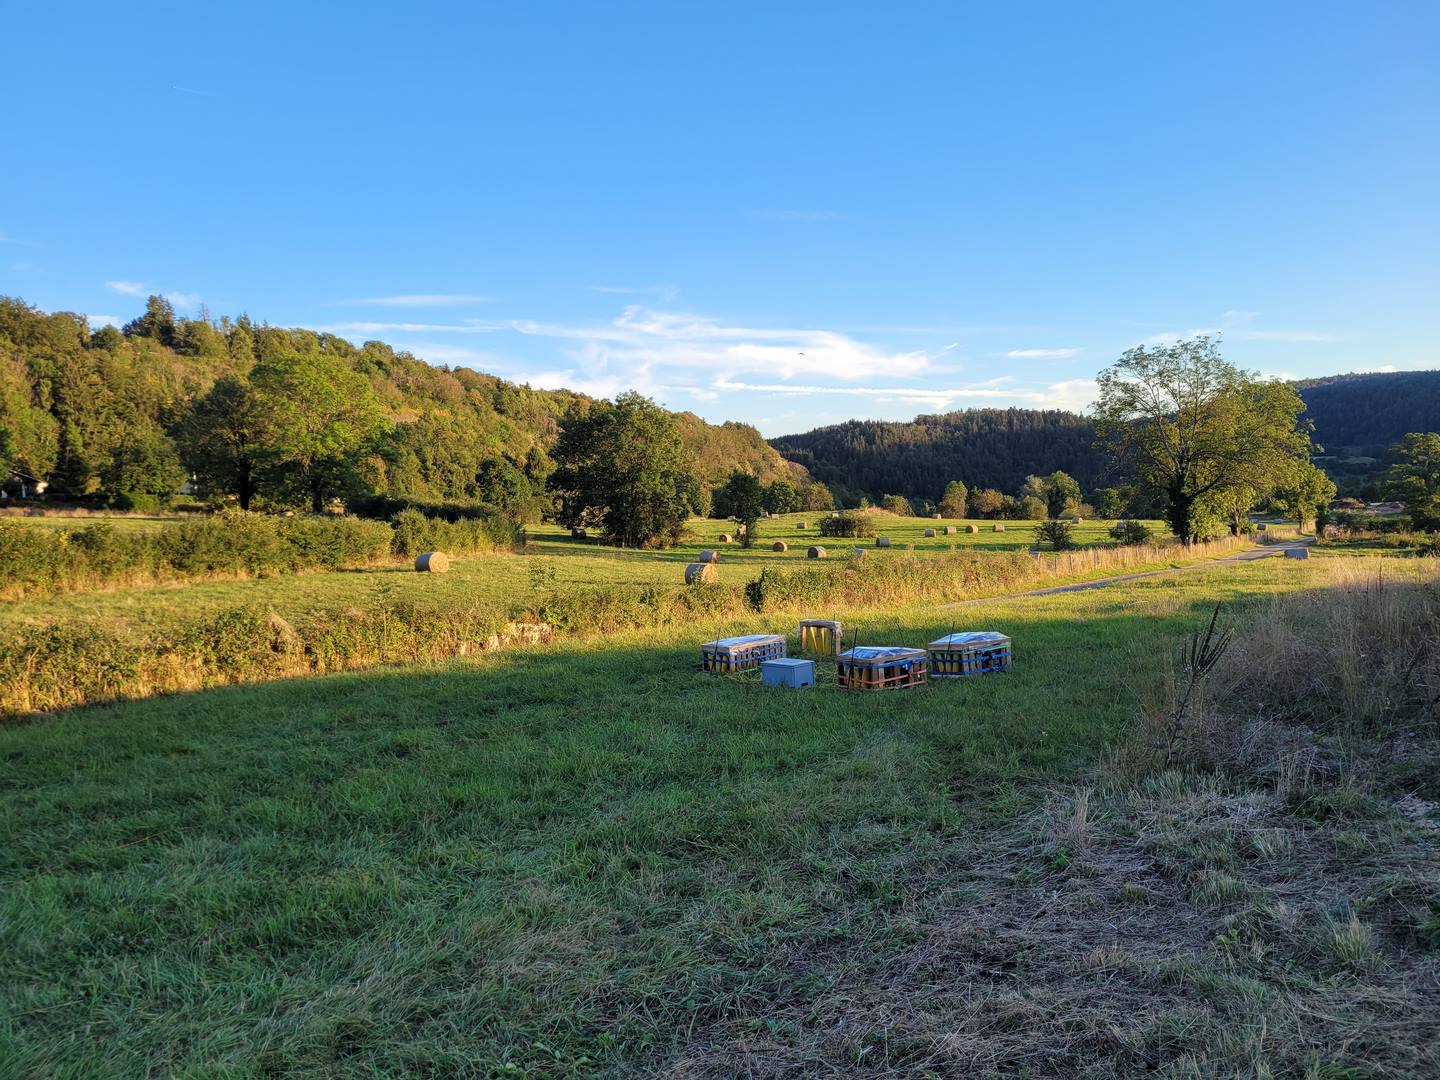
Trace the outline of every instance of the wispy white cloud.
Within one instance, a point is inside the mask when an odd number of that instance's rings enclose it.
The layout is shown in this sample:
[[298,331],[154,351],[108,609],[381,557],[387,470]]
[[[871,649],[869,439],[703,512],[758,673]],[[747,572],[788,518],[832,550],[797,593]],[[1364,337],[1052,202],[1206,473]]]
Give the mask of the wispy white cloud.
[[509,328],[511,323],[476,319],[468,319],[458,323],[384,322],[362,321],[347,321],[319,325],[312,328],[317,331],[344,335],[390,333],[459,333],[463,334],[486,333]]
[[106,288],[118,294],[130,296],[144,296],[148,292],[145,283],[123,280],[109,280],[105,282]]
[[750,383],[721,378],[711,384],[716,390],[785,395],[827,396],[839,395],[898,401],[935,408],[945,408],[963,401],[1024,404],[1037,407],[1084,409],[1094,400],[1097,385],[1091,380],[1072,380],[1029,389],[999,384],[1000,380],[960,387],[841,386],[803,385],[788,383]]
[[1184,331],[1170,331],[1152,335],[1140,342],[1146,346],[1166,345],[1200,336],[1221,336],[1232,341],[1276,342],[1288,343],[1319,343],[1333,341],[1335,336],[1326,332],[1303,329],[1258,329],[1231,324],[1236,321],[1249,321],[1249,319],[1233,320],[1228,317],[1238,315],[1254,318],[1258,312],[1225,312],[1221,326],[1191,329]]
[[201,302],[201,298],[198,294],[174,291],[163,293],[164,298],[170,302],[175,308],[188,309],[196,308]]
[[529,336],[573,342],[579,368],[591,373],[622,371],[644,376],[656,368],[765,373],[785,380],[801,375],[819,375],[847,381],[880,374],[892,377],[917,376],[929,366],[932,358],[924,351],[895,352],[872,346],[837,332],[819,329],[763,328],[729,325],[705,316],[652,310],[632,305],[611,322],[591,325],[569,325],[523,320],[513,323],[514,330]]
[[120,316],[104,314],[87,314],[85,317],[89,326],[92,331],[107,325],[119,328],[124,324]]
[[592,291],[609,294],[628,295],[637,295],[646,294],[654,296],[663,302],[669,303],[675,300],[680,294],[680,290],[677,286],[669,285],[653,285],[637,287],[623,286],[608,286],[597,285],[589,287]]
[[329,306],[361,306],[404,307],[418,308],[427,307],[451,307],[490,303],[494,302],[494,297],[483,295],[463,293],[447,293],[443,294],[404,294],[364,298],[346,299],[332,302]]
[[1072,357],[1080,353],[1082,349],[1075,347],[1067,348],[1030,348],[1009,350],[1005,355],[1010,358],[1021,359],[1064,359]]
[[1231,309],[1222,313],[1221,320],[1225,325],[1246,324],[1252,322],[1259,317],[1260,312],[1247,310]]

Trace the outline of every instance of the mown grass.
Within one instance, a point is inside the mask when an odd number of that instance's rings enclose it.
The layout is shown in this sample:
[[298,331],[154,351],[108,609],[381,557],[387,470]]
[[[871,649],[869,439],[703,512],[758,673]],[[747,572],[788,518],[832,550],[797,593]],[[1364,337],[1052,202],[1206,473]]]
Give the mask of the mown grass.
[[[937,904],[960,920],[988,877],[974,837],[1035,812],[1128,730],[1145,696],[1161,688],[1163,659],[1215,601],[1232,606],[1325,583],[1325,563],[1268,559],[1093,592],[981,603],[960,615],[924,608],[839,613],[873,642],[920,643],[954,629],[995,628],[1015,638],[1018,666],[1006,676],[873,696],[761,689],[754,675],[723,677],[698,672],[696,642],[725,631],[773,628],[765,618],[629,631],[603,641],[568,641],[427,667],[274,682],[67,713],[0,730],[0,946],[7,963],[0,989],[0,1073],[19,1075],[582,1075],[621,1072],[734,1075],[754,1064],[744,1045],[800,1045],[820,1017],[803,1007],[858,972],[905,966],[936,926]],[[806,1050],[788,1071],[923,1072],[917,1034],[873,1014],[832,1057]],[[1040,848],[1002,873],[1050,892],[1060,863]],[[1161,1062],[1193,1052],[1180,1027],[1153,1036]]]

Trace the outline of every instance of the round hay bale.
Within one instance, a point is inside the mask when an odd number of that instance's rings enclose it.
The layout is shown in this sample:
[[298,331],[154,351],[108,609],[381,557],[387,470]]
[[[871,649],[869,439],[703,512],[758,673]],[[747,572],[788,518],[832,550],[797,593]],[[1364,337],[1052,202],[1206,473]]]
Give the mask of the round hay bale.
[[743,536],[747,534],[747,529],[746,525],[742,523],[737,526],[737,535]]
[[717,571],[714,564],[709,562],[699,562],[687,564],[684,574],[685,585],[691,585],[714,582],[717,578]]
[[1284,556],[1289,559],[1305,560],[1309,558],[1309,549],[1304,547],[1293,547],[1285,549]]
[[449,570],[449,558],[442,552],[424,552],[415,559],[415,568],[417,572],[444,573]]
[[1078,525],[1083,523],[1084,520],[1083,517],[1077,516],[1072,518],[1072,524]]
[[866,556],[867,552],[867,548],[858,546],[853,548],[853,556],[859,558]]
[[571,535],[572,539],[582,540],[588,538],[588,533],[586,528],[581,527],[571,528]]
[[788,552],[788,544],[783,541],[775,541],[772,545],[772,551],[779,552]]
[[1004,524],[997,523],[992,526],[992,531],[997,533],[1006,531]]
[[933,528],[926,528],[923,532],[923,536],[927,538],[932,538],[936,536],[936,530]]
[[817,546],[813,546],[808,549],[807,558],[814,559],[822,559],[827,557],[827,553],[824,547]]
[[1262,522],[1255,524],[1255,529],[1258,531],[1266,531],[1268,527],[1267,523]]
[[803,521],[797,522],[797,529],[801,530],[805,530],[807,527],[807,523]]
[[944,526],[944,535],[952,535],[956,534],[957,530],[956,526]]
[[727,533],[722,533],[719,538],[720,543],[729,543],[733,542],[732,534]]
[[875,546],[881,548],[888,548],[891,546],[891,542],[889,538],[885,536],[876,537]]
[[966,532],[969,534],[978,534],[980,530],[979,526],[971,524],[966,526]]
[[933,520],[941,520],[942,516],[940,513],[936,512],[931,515]]
[[719,553],[712,549],[706,549],[701,551],[697,557],[697,561],[703,563],[717,563],[719,560]]

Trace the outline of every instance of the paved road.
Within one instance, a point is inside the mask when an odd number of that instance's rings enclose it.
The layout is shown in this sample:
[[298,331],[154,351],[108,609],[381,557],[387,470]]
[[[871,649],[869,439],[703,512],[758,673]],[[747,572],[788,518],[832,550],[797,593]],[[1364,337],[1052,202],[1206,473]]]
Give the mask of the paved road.
[[1308,547],[1314,540],[1308,537],[1293,541],[1260,546],[1243,550],[1234,554],[1185,566],[1117,576],[1023,592],[978,598],[939,605],[943,608],[953,608],[1002,600],[1093,590],[1138,580],[1181,573],[1226,563],[1248,561],[1282,555],[1287,549]]

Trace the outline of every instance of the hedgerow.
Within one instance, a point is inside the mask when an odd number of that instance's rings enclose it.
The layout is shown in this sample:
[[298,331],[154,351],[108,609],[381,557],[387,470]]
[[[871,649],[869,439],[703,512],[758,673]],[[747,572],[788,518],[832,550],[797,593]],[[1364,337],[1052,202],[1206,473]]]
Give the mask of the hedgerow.
[[51,530],[0,520],[0,596],[14,598],[120,585],[133,585],[216,576],[262,576],[370,565],[395,556],[408,557],[423,551],[471,552],[513,549],[524,543],[524,530],[500,515],[443,520],[405,509],[390,523],[353,517],[307,516],[281,517],[227,510],[213,516],[197,517],[145,532],[122,531],[107,523],[88,525],[72,530]]

